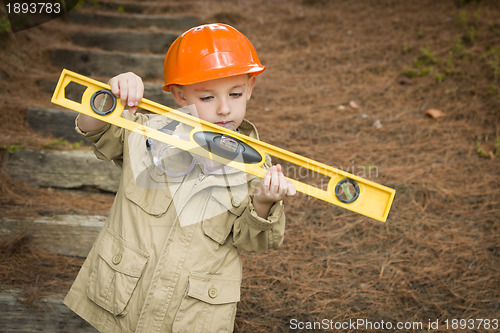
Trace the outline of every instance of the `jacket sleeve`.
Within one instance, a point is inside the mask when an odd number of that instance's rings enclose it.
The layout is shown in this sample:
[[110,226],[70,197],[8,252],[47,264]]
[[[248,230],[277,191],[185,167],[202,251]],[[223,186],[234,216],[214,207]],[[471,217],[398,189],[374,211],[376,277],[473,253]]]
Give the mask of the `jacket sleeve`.
[[282,245],[284,237],[285,225],[285,220],[284,207],[282,202],[278,202],[271,208],[271,212],[267,219],[263,219],[257,215],[250,200],[244,212],[235,222],[233,228],[233,243],[237,248],[253,252],[263,252],[269,249],[277,248]]
[[[247,197],[248,201],[246,207],[241,216],[236,219],[233,226],[233,243],[236,247],[247,251],[256,252],[261,252],[281,246],[283,242],[285,229],[285,219],[284,206],[282,201],[277,202],[272,206],[268,217],[265,219],[257,215],[252,202],[252,194]],[[255,188],[262,180],[257,177],[250,182],[250,194]],[[270,166],[270,159],[268,158],[266,167]]]
[[[95,155],[99,159],[107,161],[112,161],[117,165],[121,167],[123,163],[123,152],[125,136],[125,130],[122,128],[111,124],[107,124],[100,129],[94,131],[84,132],[81,131],[78,126],[78,116],[75,122],[77,132],[83,135],[88,142],[93,146]],[[122,116],[133,121],[137,121],[138,116],[131,116],[128,112],[124,112]]]

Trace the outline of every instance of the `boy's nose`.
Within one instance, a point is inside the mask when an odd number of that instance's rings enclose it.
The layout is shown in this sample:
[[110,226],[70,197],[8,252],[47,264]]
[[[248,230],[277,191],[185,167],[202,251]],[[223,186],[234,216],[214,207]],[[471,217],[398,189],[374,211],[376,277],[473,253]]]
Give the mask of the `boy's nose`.
[[225,99],[222,100],[221,99],[217,109],[217,114],[222,116],[227,115],[230,113],[230,109],[228,101]]

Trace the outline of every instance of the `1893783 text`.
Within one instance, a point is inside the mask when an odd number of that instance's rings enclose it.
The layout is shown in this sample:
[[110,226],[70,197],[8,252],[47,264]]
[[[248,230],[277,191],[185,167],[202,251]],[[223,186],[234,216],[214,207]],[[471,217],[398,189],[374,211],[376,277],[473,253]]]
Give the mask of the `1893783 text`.
[[24,2],[7,2],[5,6],[8,14],[59,14],[62,10],[61,3],[57,2],[28,2],[22,1]]

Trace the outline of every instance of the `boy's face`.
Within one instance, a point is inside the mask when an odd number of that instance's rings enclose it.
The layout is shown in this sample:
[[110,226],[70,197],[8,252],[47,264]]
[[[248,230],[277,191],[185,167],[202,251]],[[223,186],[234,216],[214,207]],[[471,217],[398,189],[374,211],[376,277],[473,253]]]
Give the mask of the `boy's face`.
[[178,104],[182,107],[191,105],[195,105],[197,114],[195,116],[206,121],[220,125],[232,123],[236,129],[242,122],[245,116],[247,103],[250,98],[255,81],[255,77],[250,77],[245,74],[232,77],[211,80],[189,85],[181,86],[172,86],[171,91]]

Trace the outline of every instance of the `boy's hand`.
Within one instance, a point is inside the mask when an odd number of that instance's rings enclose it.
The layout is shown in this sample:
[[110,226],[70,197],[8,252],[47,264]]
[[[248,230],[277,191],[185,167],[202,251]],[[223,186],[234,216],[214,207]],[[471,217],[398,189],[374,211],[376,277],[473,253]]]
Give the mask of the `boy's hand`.
[[[109,83],[113,94],[121,99],[121,103],[129,106],[129,112],[134,115],[137,110],[137,106],[140,102],[143,96],[144,90],[144,86],[141,78],[132,72],[120,74],[110,79]],[[102,121],[84,114],[80,114],[78,118],[78,126],[82,132],[87,132],[97,130],[103,127],[106,123]]]
[[122,105],[128,105],[129,112],[134,115],[137,110],[137,107],[143,97],[144,91],[144,86],[141,78],[135,74],[131,72],[120,74],[110,79],[109,84],[111,87],[112,92],[115,96],[120,98]]
[[283,175],[281,165],[272,166],[266,174],[262,182],[255,190],[253,198],[253,204],[257,213],[260,217],[267,218],[269,214],[271,206],[276,202],[282,200],[288,196],[292,196],[296,194],[296,190],[292,182]]

